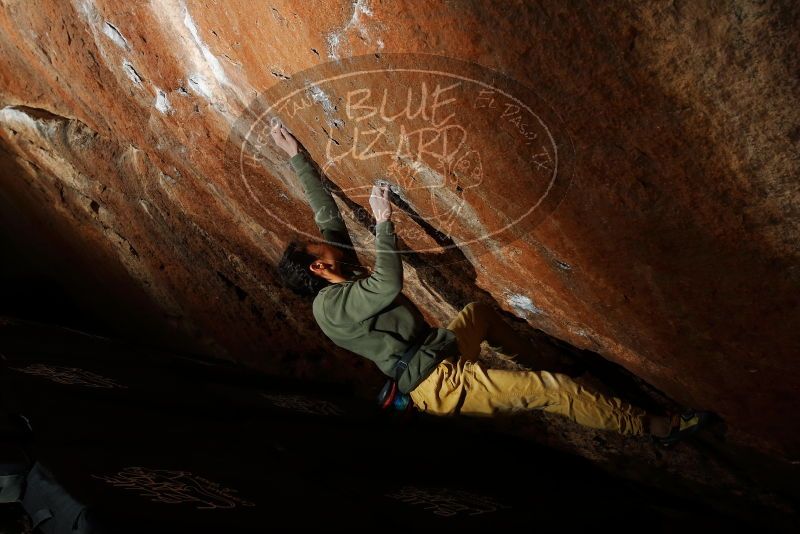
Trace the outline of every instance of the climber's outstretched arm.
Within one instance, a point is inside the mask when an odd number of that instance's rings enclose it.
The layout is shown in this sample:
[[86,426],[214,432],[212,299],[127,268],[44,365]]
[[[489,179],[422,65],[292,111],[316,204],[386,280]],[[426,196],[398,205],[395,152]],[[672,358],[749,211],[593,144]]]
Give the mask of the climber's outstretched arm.
[[280,123],[276,123],[271,130],[271,135],[276,144],[289,155],[291,165],[297,173],[305,192],[307,201],[314,212],[315,221],[326,241],[338,243],[346,243],[347,230],[344,221],[331,193],[324,187],[316,170],[306,157],[304,153],[299,150],[298,142],[290,132]]
[[376,222],[375,233],[376,263],[371,276],[348,283],[337,284],[326,292],[325,297],[320,305],[324,307],[325,317],[334,324],[348,324],[359,323],[377,314],[388,307],[401,292],[403,284],[403,266],[396,248],[396,237],[391,217],[392,211],[388,187],[374,186],[371,193],[370,202]]

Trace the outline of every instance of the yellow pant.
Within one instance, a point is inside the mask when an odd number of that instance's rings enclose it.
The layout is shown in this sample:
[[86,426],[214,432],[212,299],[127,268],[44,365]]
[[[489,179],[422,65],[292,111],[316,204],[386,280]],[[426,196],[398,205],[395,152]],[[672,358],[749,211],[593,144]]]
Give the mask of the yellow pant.
[[646,412],[619,399],[592,392],[565,375],[546,371],[513,371],[485,368],[478,360],[481,342],[485,340],[503,354],[511,356],[534,350],[531,344],[520,337],[490,306],[474,302],[467,305],[448,326],[456,335],[460,353],[458,360],[449,359],[441,362],[430,375],[410,393],[414,405],[422,411],[437,415],[463,414],[468,415],[491,415],[499,412],[539,410],[563,415],[582,425],[594,428],[613,430],[622,434],[643,435]]

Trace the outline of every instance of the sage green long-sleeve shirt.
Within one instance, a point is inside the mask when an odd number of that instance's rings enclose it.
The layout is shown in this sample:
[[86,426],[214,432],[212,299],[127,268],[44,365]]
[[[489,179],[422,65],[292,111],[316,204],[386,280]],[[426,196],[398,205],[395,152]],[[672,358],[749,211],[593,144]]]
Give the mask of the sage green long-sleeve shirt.
[[[337,345],[369,359],[375,363],[384,374],[394,378],[394,368],[401,355],[417,336],[429,328],[419,310],[402,294],[403,276],[400,255],[396,253],[396,238],[392,221],[384,221],[376,225],[376,262],[372,275],[327,286],[318,293],[313,304],[313,314],[322,331]],[[342,244],[347,234],[346,227],[332,195],[323,186],[317,173],[302,153],[291,158],[291,164],[298,174],[322,235],[327,241]],[[397,383],[402,392],[410,391],[426,378],[441,359],[458,354],[454,333],[444,328],[435,328],[430,331],[420,348],[409,362],[408,368]]]

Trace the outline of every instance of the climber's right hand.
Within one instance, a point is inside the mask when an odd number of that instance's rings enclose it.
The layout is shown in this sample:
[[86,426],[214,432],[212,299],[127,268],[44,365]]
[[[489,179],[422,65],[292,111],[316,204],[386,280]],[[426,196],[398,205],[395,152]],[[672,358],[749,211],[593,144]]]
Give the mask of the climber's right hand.
[[277,146],[286,152],[290,158],[294,156],[298,153],[298,143],[294,136],[279,122],[276,121],[271,130],[271,135]]
[[391,203],[389,199],[389,185],[373,186],[369,200],[376,222],[377,223],[390,220],[392,211]]

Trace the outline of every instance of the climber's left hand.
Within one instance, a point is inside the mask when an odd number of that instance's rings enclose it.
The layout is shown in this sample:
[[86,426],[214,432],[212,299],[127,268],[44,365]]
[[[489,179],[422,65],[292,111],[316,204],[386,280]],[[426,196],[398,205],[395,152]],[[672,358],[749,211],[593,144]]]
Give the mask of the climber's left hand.
[[273,126],[270,133],[277,146],[286,152],[290,158],[294,156],[298,153],[298,143],[294,136],[279,122],[276,122]]

